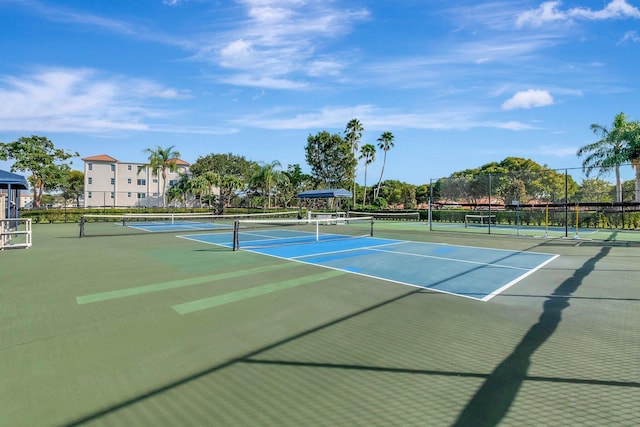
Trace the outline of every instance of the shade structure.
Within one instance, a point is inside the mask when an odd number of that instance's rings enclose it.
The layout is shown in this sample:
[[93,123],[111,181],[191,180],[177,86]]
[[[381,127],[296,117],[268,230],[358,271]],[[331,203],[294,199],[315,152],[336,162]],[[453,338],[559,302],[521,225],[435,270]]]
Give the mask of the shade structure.
[[29,188],[28,183],[25,177],[5,171],[0,170],[0,190],[5,190],[1,192],[7,195],[7,202],[2,213],[0,211],[0,218],[7,218],[9,219],[18,217],[18,212],[17,207],[19,203],[19,194],[20,190],[26,190]]
[[322,190],[312,190],[306,191],[299,193],[297,197],[300,199],[308,198],[312,199],[321,198],[352,198],[352,193],[345,189],[324,189]]

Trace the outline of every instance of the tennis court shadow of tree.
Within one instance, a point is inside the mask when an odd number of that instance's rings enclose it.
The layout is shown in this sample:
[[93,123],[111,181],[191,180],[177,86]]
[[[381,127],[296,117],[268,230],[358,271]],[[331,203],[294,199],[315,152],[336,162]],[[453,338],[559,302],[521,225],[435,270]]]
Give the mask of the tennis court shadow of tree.
[[597,255],[586,261],[582,267],[576,270],[574,274],[559,285],[543,304],[543,311],[539,318],[538,322],[529,329],[510,355],[505,358],[488,377],[461,413],[453,426],[458,427],[466,426],[483,427],[496,426],[505,416],[512,404],[527,375],[532,356],[555,332],[562,319],[562,311],[571,306],[569,302],[573,293],[577,290],[584,280],[594,269],[597,262],[607,256],[611,248],[604,246]]

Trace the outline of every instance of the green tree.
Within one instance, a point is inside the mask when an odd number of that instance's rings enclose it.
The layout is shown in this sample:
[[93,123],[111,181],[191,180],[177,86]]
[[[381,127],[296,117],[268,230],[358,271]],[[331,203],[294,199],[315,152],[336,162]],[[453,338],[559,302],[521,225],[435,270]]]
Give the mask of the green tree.
[[54,188],[59,185],[63,175],[61,167],[64,161],[80,155],[77,153],[72,153],[55,147],[52,141],[45,137],[32,135],[31,137],[22,137],[15,141],[8,143],[0,143],[0,160],[7,160],[11,159],[15,160],[11,168],[11,172],[26,171],[30,173],[30,178],[33,188],[34,207],[41,207],[42,199],[46,187]]
[[219,182],[220,188],[220,193],[218,213],[220,214],[224,214],[225,206],[231,203],[231,200],[237,190],[238,191],[244,187],[244,181],[240,178],[236,176],[232,175],[226,175],[222,176]]
[[387,153],[394,145],[394,135],[390,132],[386,131],[377,139],[379,149],[383,150],[384,153],[383,158],[383,163],[380,176],[376,190],[374,194],[374,198],[378,197],[383,176],[386,163],[386,159]]
[[342,188],[350,186],[353,178],[355,169],[357,162],[349,144],[339,134],[331,134],[325,131],[321,131],[315,136],[309,135],[305,149],[305,158],[307,163],[310,167],[312,177],[315,182],[315,187],[326,188]]
[[624,132],[623,138],[626,142],[624,157],[630,162],[635,171],[635,183],[634,200],[636,203],[640,203],[640,122],[635,121],[627,124],[627,126]]
[[375,161],[375,156],[376,150],[374,145],[370,144],[366,144],[361,147],[359,159],[363,159],[365,167],[364,184],[363,201],[363,205],[366,205],[367,181],[367,175],[368,165]]
[[287,165],[287,170],[282,172],[282,174],[286,179],[281,178],[278,187],[280,191],[284,206],[288,207],[290,203],[297,195],[299,193],[310,188],[312,184],[312,179],[311,175],[303,173],[299,164]]
[[251,180],[252,187],[257,190],[261,190],[260,191],[264,197],[266,194],[266,208],[271,208],[271,196],[274,189],[273,186],[276,179],[276,175],[280,172],[275,169],[281,166],[280,161],[275,160],[270,163],[260,162],[255,169],[254,173]]
[[166,180],[168,171],[173,172],[178,171],[178,165],[176,161],[180,156],[180,152],[173,150],[174,146],[163,148],[158,146],[154,149],[146,149],[142,151],[148,155],[148,162],[144,167],[139,168],[139,172],[145,167],[149,167],[153,175],[159,178],[162,177],[162,187],[160,183],[160,179],[158,181],[158,192],[159,196],[162,200],[162,206],[166,206],[165,197]]
[[220,177],[217,173],[209,171],[193,177],[189,181],[189,190],[199,201],[200,207],[203,207],[205,202],[210,206],[214,204],[215,198],[213,194],[213,187],[220,185]]
[[190,170],[193,175],[200,175],[208,171],[215,172],[221,176],[226,176],[230,175],[239,178],[245,182],[249,181],[252,175],[256,162],[248,160],[244,157],[230,153],[226,154],[210,154],[204,157],[200,157],[190,166]]
[[83,172],[75,170],[69,170],[60,186],[65,201],[71,199],[75,200],[76,206],[80,206],[80,200],[84,194],[84,176]]
[[613,202],[611,194],[615,194],[615,186],[613,186],[607,181],[597,178],[588,178],[582,180],[575,197],[578,202],[604,203]]
[[610,128],[597,124],[591,124],[591,129],[600,139],[597,141],[586,145],[580,148],[577,152],[577,157],[583,157],[583,168],[588,176],[594,169],[598,169],[598,175],[601,176],[609,172],[613,169],[615,173],[616,181],[616,201],[621,203],[622,199],[620,169],[620,165],[629,160],[629,152],[626,150],[629,125],[627,121],[627,117],[624,113],[620,113],[615,116],[613,124]]
[[[344,132],[346,141],[349,145],[354,158],[355,158],[358,152],[359,142],[362,136],[364,129],[362,125],[358,119],[354,118],[348,122]],[[355,171],[355,166],[354,166],[352,191],[352,197],[355,202],[356,188],[356,184],[355,180],[356,176]]]

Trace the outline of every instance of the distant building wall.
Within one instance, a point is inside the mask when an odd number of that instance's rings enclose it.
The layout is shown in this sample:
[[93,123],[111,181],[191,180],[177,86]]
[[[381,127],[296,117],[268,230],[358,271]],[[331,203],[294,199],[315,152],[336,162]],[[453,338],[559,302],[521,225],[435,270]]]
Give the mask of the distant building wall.
[[178,170],[174,172],[167,171],[166,182],[162,182],[161,176],[155,176],[143,163],[121,162],[109,155],[101,155],[83,158],[84,166],[84,207],[156,207],[163,206],[163,200],[166,196],[166,191],[170,186],[170,182],[189,172],[189,164],[181,160],[176,160]]

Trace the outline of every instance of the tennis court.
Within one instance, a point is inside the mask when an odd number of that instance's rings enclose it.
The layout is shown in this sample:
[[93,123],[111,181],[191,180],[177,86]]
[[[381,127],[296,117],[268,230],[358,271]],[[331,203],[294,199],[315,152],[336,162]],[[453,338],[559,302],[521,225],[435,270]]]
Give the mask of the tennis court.
[[[248,250],[274,257],[310,264],[421,288],[487,301],[558,257],[552,254],[492,249],[442,244],[426,243],[368,237],[341,239],[342,235],[325,232],[318,237],[313,233],[277,229],[245,232],[243,238],[250,242]],[[233,235],[229,233],[187,235],[180,237],[205,243],[220,245],[231,248]]]
[[[336,225],[349,239],[319,238],[310,230],[310,245],[259,241],[256,231],[239,237],[239,250],[233,252],[228,230],[148,232],[105,222],[87,224],[87,238],[78,238],[78,224],[33,224],[33,247],[0,252],[0,372],[0,426],[201,425],[240,426],[463,426],[582,425],[632,426],[640,419],[640,346],[636,345],[640,330],[640,246],[632,243],[499,236],[431,231],[423,223],[376,222],[373,238],[367,235],[368,226]],[[320,226],[323,234],[333,234],[332,225]]]

